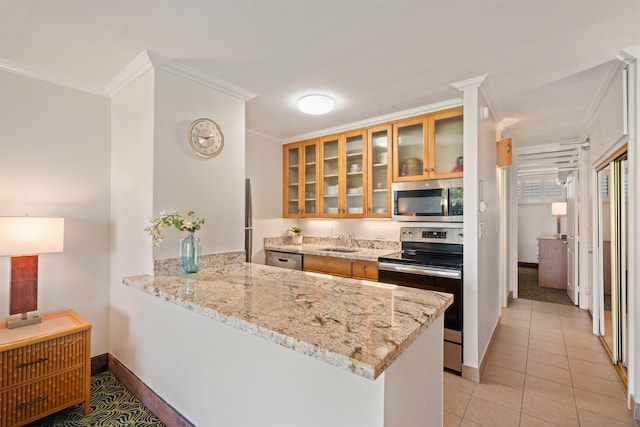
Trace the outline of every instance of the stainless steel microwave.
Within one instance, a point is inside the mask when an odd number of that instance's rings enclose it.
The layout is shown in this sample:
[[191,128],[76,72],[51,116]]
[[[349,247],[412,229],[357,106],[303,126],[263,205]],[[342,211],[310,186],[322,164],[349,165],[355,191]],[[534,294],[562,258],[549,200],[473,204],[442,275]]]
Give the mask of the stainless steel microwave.
[[422,221],[427,222],[431,221],[442,222],[463,222],[463,179],[448,179],[446,180],[433,180],[393,183],[392,188],[393,204],[392,219],[399,221]]

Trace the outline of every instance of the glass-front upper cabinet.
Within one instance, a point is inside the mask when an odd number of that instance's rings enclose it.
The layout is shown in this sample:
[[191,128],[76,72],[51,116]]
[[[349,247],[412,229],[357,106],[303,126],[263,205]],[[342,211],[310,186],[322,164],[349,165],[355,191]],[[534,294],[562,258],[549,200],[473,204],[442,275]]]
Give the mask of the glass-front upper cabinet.
[[283,148],[283,157],[284,161],[283,170],[283,199],[284,203],[283,208],[283,213],[284,217],[313,217],[317,216],[317,173],[318,169],[317,164],[317,145],[316,141],[307,141],[288,145]]
[[365,188],[366,184],[365,175],[366,164],[365,141],[365,132],[361,131],[356,131],[345,135],[345,184],[346,191],[343,216],[348,217],[365,217]]
[[393,125],[394,162],[393,165],[393,181],[410,181],[424,179],[427,177],[428,170],[424,167],[427,149],[428,121],[427,117],[420,117],[399,122]]
[[391,141],[392,129],[390,125],[384,125],[368,129],[367,148],[368,165],[367,178],[367,217],[379,217],[386,218],[390,217],[390,213],[391,191],[390,187],[391,179]]
[[365,217],[365,168],[366,160],[365,145],[366,131],[357,131],[328,137],[320,139],[321,172],[320,170],[322,195],[320,201],[320,216],[327,217]]
[[454,178],[463,176],[463,114],[462,107],[434,114],[429,116],[430,145],[431,151],[429,166],[430,176],[433,178]]
[[393,127],[394,160],[393,169],[393,181],[412,181],[426,179],[432,179],[462,177],[463,173],[463,111],[462,107],[455,108],[395,123]]
[[320,187],[322,191],[322,196],[320,200],[320,216],[340,216],[341,212],[340,197],[340,191],[341,187],[340,178],[341,161],[340,150],[341,144],[338,136],[325,138],[320,140],[321,168],[321,178]]

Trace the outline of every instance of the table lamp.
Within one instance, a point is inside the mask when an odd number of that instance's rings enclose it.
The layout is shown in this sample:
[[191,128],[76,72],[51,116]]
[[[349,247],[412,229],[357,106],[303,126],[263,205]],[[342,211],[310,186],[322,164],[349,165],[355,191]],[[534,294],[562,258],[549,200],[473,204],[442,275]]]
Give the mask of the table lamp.
[[[42,322],[40,317],[36,315],[29,317],[28,312],[37,310],[38,255],[45,253],[58,253],[63,251],[64,231],[64,219],[55,217],[6,216],[0,218],[0,256],[11,256],[10,303],[9,317],[7,319],[7,327],[11,329]],[[21,316],[10,316],[18,314]]]
[[557,216],[557,237],[561,239],[561,218],[559,217],[566,215],[567,211],[567,203],[565,202],[553,202],[551,206],[552,208],[552,214]]

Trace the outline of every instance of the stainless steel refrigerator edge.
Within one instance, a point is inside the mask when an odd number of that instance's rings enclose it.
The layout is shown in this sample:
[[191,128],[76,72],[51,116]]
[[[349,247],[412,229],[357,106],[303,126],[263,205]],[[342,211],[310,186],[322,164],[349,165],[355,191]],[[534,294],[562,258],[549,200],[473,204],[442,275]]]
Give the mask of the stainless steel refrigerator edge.
[[251,262],[252,258],[252,240],[253,236],[252,221],[252,204],[251,183],[249,178],[245,178],[245,222],[244,226],[245,238],[245,244],[246,262]]

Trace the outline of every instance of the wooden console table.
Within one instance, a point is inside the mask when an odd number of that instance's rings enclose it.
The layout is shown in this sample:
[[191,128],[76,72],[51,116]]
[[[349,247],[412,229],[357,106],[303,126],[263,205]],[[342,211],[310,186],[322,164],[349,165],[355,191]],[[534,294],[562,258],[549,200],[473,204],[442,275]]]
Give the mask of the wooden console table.
[[568,277],[567,274],[567,248],[566,241],[558,238],[550,237],[538,237],[539,282],[539,286],[551,288],[566,289]]
[[90,410],[90,377],[91,373],[90,352],[90,335],[92,326],[72,310],[58,312],[43,315],[41,323],[14,329],[6,329],[6,323],[0,323],[0,426],[20,426],[79,403],[84,403],[84,411],[87,415]]

